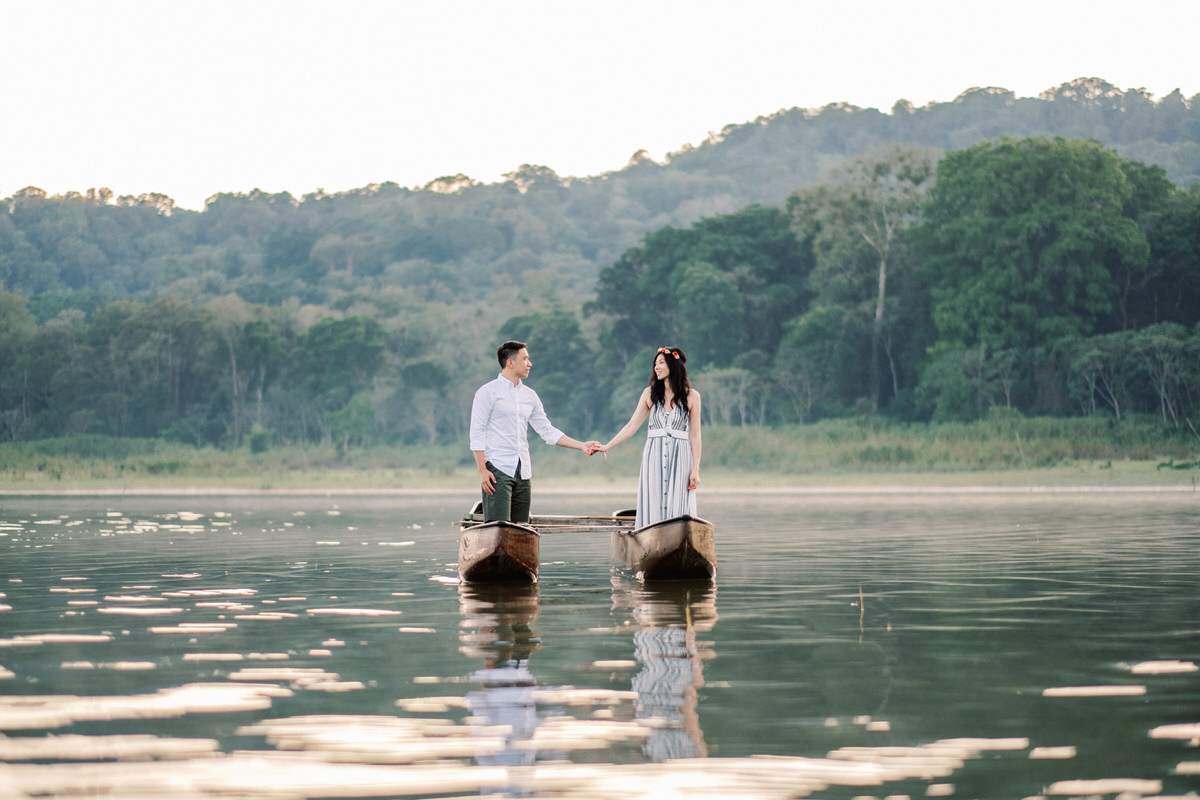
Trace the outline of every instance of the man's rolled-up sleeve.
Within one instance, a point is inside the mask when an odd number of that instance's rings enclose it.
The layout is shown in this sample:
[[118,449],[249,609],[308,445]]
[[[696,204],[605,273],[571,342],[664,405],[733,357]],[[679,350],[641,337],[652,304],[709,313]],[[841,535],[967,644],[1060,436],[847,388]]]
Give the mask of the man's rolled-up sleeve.
[[545,413],[539,397],[535,402],[533,411],[529,419],[529,424],[548,445],[555,445],[564,436],[564,432],[552,425]]

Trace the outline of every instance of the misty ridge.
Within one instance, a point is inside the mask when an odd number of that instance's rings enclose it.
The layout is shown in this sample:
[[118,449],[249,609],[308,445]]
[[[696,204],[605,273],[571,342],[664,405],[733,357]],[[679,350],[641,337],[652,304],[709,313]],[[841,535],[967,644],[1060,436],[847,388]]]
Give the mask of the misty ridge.
[[[43,231],[20,225],[25,242],[0,238],[4,253],[0,276],[6,288],[32,295],[52,291],[89,289],[107,297],[172,293],[195,297],[195,289],[175,282],[201,275],[222,285],[201,288],[201,296],[235,292],[253,302],[328,301],[337,289],[321,290],[322,279],[342,277],[351,285],[388,274],[388,283],[460,299],[488,294],[494,276],[538,283],[548,280],[571,296],[590,294],[588,282],[648,232],[665,226],[684,227],[704,217],[731,213],[753,204],[781,206],[789,195],[841,161],[895,143],[909,143],[945,152],[997,137],[1057,136],[1094,139],[1128,159],[1161,166],[1170,180],[1183,187],[1200,180],[1200,95],[1186,100],[1177,90],[1158,100],[1140,89],[1122,90],[1100,79],[1078,79],[1028,99],[1001,88],[970,88],[952,101],[918,107],[899,99],[888,113],[836,102],[819,109],[788,109],[712,132],[700,146],[686,146],[657,163],[640,150],[623,169],[591,177],[561,177],[548,167],[522,164],[497,184],[481,184],[462,174],[438,178],[417,189],[384,182],[337,194],[220,193],[209,198],[204,212],[178,209],[167,195],[118,196],[100,187],[53,197],[31,186],[4,200],[11,214],[41,198],[68,205],[113,206],[112,212]],[[145,211],[172,219],[147,221]]]
[[[466,409],[454,400],[494,371],[491,352],[502,337],[530,340],[537,389],[562,422],[583,434],[625,417],[644,374],[646,348],[668,343],[687,349],[712,423],[773,426],[880,412],[907,421],[980,418],[999,407],[1033,415],[1151,414],[1178,428],[1200,394],[1168,355],[1146,356],[1145,343],[1098,339],[1174,324],[1166,338],[1187,351],[1200,298],[1193,215],[1200,202],[1200,97],[1154,96],[1088,77],[1025,99],[1001,88],[970,88],[952,101],[919,107],[900,99],[888,112],[836,103],[817,109],[788,109],[726,128],[657,162],[639,150],[622,169],[592,177],[562,177],[546,166],[523,165],[491,185],[453,174],[413,189],[386,182],[334,194],[220,193],[199,212],[177,208],[167,195],[118,196],[103,187],[53,197],[33,186],[7,197],[0,219],[0,437],[9,441],[82,434],[171,438],[197,444],[243,444],[254,430],[264,442],[447,442],[463,435]],[[1010,175],[1018,196],[1044,203],[976,210],[997,220],[1032,218],[1043,230],[1027,243],[1028,265],[981,250],[972,265],[993,263],[1031,296],[1008,297],[953,259],[954,208],[980,198],[981,181]],[[893,213],[886,246],[861,232],[871,213],[852,188],[865,189]],[[1081,196],[1061,194],[1062,176],[1090,189],[1091,216],[1077,214]]]

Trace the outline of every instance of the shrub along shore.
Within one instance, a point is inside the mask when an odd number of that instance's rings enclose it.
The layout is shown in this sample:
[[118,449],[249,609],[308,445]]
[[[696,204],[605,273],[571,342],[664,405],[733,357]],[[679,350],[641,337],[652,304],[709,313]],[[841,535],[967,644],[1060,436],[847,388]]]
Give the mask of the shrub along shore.
[[[1126,420],[1034,418],[995,414],[983,421],[961,424],[900,425],[878,419],[832,420],[810,425],[779,428],[705,426],[702,484],[706,491],[769,489],[981,487],[1087,487],[1126,486],[1196,488],[1200,481],[1200,436],[1189,428],[1165,427],[1157,417]],[[269,447],[264,451],[194,447],[176,442],[94,436],[0,444],[0,494],[293,492],[304,493],[475,491],[475,466],[465,443],[338,450],[334,445]],[[539,491],[634,491],[642,444],[636,438],[605,458],[543,445],[535,436],[531,443]]]

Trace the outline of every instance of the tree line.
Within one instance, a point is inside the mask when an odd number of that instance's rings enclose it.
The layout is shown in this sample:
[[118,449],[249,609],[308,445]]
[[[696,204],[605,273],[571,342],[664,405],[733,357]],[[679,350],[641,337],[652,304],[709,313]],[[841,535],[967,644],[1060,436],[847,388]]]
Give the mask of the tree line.
[[708,410],[717,420],[737,424],[775,424],[877,412],[906,421],[976,419],[999,407],[1030,415],[1159,414],[1167,425],[1181,426],[1200,397],[1200,186],[1177,188],[1160,168],[1124,159],[1094,141],[1043,137],[989,140],[941,157],[929,150],[898,145],[842,163],[819,182],[793,193],[783,210],[760,207],[700,222],[685,232],[667,228],[653,234],[601,274],[594,307],[616,318],[601,338],[606,351],[635,366],[650,342],[685,341],[711,370],[701,376]]
[[1159,167],[1125,159],[1094,141],[1041,137],[991,140],[944,154],[911,146],[893,146],[844,162],[776,207],[759,205],[652,232],[600,273],[592,300],[578,307],[555,301],[504,316],[490,303],[409,303],[383,321],[349,303],[340,308],[252,303],[233,293],[196,304],[173,296],[116,300],[88,312],[70,307],[41,322],[21,293],[0,292],[0,434],[8,440],[88,433],[172,438],[202,444],[284,441],[333,441],[346,448],[373,442],[435,442],[463,436],[471,391],[494,370],[490,349],[504,337],[530,341],[535,365],[532,381],[559,423],[583,433],[612,427],[624,419],[647,375],[654,348],[665,343],[685,347],[711,422],[736,425],[798,424],[822,418],[878,414],[909,422],[975,419],[998,407],[1030,415],[1157,415],[1168,427],[1190,427],[1200,382],[1200,186],[1177,187]]

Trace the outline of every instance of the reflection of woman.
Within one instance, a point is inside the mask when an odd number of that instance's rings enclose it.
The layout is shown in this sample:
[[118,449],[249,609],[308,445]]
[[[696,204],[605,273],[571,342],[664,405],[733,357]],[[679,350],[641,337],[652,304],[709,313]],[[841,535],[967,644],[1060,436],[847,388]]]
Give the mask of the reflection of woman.
[[662,347],[656,352],[649,384],[640,397],[629,421],[609,442],[597,449],[605,452],[628,439],[637,431],[643,420],[649,418],[647,440],[643,452],[637,499],[636,526],[640,527],[687,514],[696,515],[695,490],[698,484],[701,455],[701,396],[689,384],[685,365],[686,357],[680,349]]
[[704,686],[703,661],[715,657],[711,642],[698,640],[697,634],[712,630],[717,620],[715,586],[709,581],[694,584],[670,582],[669,586],[648,588],[615,576],[613,580],[613,607],[617,610],[629,609],[632,613],[634,650],[639,669],[630,682],[637,693],[637,718],[645,721],[652,732],[644,744],[644,752],[654,761],[681,758],[705,757],[708,753],[698,713],[699,690]]
[[655,762],[675,758],[705,757],[707,752],[697,713],[698,689],[704,685],[701,660],[697,647],[694,627],[649,627],[634,631],[633,638],[636,658],[641,669],[632,679],[632,688],[638,695],[637,715],[639,719],[653,720],[652,732],[645,744],[645,751]]

